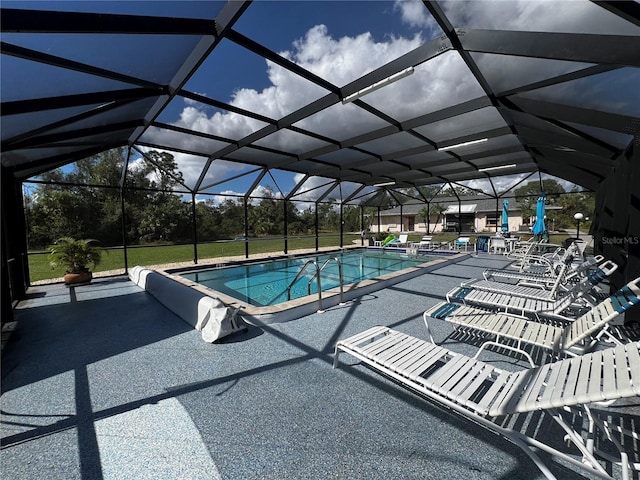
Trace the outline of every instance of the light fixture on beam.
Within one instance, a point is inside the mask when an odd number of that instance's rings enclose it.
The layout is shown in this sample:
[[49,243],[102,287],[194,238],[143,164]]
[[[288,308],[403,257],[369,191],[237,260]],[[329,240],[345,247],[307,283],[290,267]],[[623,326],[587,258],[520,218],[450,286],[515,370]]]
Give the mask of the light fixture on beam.
[[438,151],[445,151],[453,149],[472,145],[485,142],[488,141],[488,138],[485,138],[481,139],[465,142],[444,147],[438,148]]
[[381,187],[386,186],[395,185],[396,182],[394,181],[390,181],[388,182],[379,183],[372,185],[375,187]]
[[351,102],[363,96],[381,88],[397,81],[413,73],[414,71],[414,67],[409,67],[373,84],[358,91],[345,97],[342,101],[343,105],[344,104]]
[[478,169],[479,172],[495,171],[498,170],[514,168],[518,165],[516,164],[510,164],[508,165],[503,165],[491,167],[481,168]]

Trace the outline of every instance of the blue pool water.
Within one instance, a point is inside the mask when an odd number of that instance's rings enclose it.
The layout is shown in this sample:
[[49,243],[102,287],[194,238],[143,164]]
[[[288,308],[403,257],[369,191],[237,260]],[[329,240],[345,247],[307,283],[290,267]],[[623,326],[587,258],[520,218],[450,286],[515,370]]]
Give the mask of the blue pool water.
[[[316,267],[310,266],[291,288],[290,299],[286,290],[307,261],[315,260],[320,268],[327,259],[338,258],[342,266],[344,285],[378,277],[385,274],[395,272],[419,265],[434,260],[434,256],[417,255],[409,256],[405,254],[392,252],[357,250],[359,251],[340,252],[277,260],[254,264],[190,272],[179,273],[185,278],[255,306],[269,306],[316,293],[318,289],[314,278]],[[332,260],[321,272],[322,291],[339,286],[338,264]]]

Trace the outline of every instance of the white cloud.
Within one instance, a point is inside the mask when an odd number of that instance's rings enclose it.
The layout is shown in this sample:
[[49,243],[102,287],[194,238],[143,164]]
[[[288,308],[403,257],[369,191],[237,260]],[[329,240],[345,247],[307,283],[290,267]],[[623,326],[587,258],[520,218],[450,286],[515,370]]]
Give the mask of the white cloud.
[[333,38],[325,25],[317,25],[309,30],[305,37],[294,42],[295,48],[293,52],[283,52],[284,55],[319,76],[338,86],[343,86],[419,46],[424,41],[420,35],[416,35],[411,38],[397,37],[391,37],[388,41],[376,42],[371,34],[367,32],[354,37],[347,36],[337,39]]
[[454,26],[469,28],[578,33],[632,35],[638,35],[638,28],[631,23],[623,20],[588,0],[536,0],[482,1],[474,0],[472,1],[457,1],[443,2],[444,11]]
[[422,1],[416,0],[396,0],[393,8],[400,11],[402,20],[407,24],[413,27],[420,27],[427,28],[432,30],[439,29],[436,22],[429,14]]
[[[186,105],[198,105],[201,103],[197,101],[189,98],[185,98],[183,99]],[[201,96],[207,97],[206,93],[193,92],[195,93]]]
[[[384,42],[375,42],[369,32],[353,37],[333,38],[323,24],[310,29],[304,37],[295,41],[291,50],[281,54],[338,86],[346,84],[422,44],[422,38],[417,35],[412,38],[394,37]],[[233,105],[275,119],[279,119],[327,93],[324,89],[271,62],[267,62],[267,71],[271,86],[259,91],[249,88],[239,88],[228,102]],[[174,125],[232,139],[240,139],[264,126],[263,122],[229,112],[216,112],[210,115],[204,107],[189,101]],[[354,127],[362,128],[362,111],[352,106],[338,106],[330,111],[325,111],[315,116],[306,123],[306,127],[320,133],[353,136],[350,132]],[[171,144],[209,154],[223,146],[209,140],[186,136],[172,132],[150,129],[145,136],[148,141],[167,145]],[[262,142],[265,146],[303,152],[318,146],[318,141],[301,135],[279,135]],[[179,163],[188,185],[194,185],[201,171],[201,162],[190,156],[181,156]],[[334,126],[327,132],[322,128],[327,125]],[[233,168],[233,164],[228,164],[228,174]],[[214,180],[207,178],[205,184]]]
[[[526,181],[518,185],[518,181],[526,177],[529,174],[515,174],[513,175],[505,175],[497,177],[492,177],[491,182],[485,178],[481,179],[477,179],[461,182],[465,186],[472,189],[480,190],[485,193],[493,195],[493,190],[491,186],[492,182],[498,195],[505,193],[509,189],[518,188],[527,183]],[[530,181],[537,181],[537,176],[530,178]]]
[[[610,13],[592,2],[584,0],[468,0],[440,1],[446,15],[455,28],[468,28],[529,31],[630,35],[638,35],[638,30],[636,26]],[[396,0],[394,6],[399,12],[404,23],[415,28],[425,28],[433,30],[439,27],[420,0]]]
[[[517,189],[529,183],[534,183],[539,182],[538,175],[531,175],[524,173],[518,174],[504,175],[496,177],[492,177],[491,181],[495,187],[498,195],[504,195],[508,196],[513,195],[513,190]],[[462,182],[461,184],[467,187],[481,190],[486,193],[494,194],[488,179],[476,179]],[[543,180],[550,179],[557,181],[567,192],[571,191],[577,185],[561,178],[546,174],[541,174]],[[529,178],[520,183],[519,182],[528,176]]]
[[[332,188],[332,180],[324,177],[314,176],[310,176],[304,183],[297,192],[292,199],[298,210],[302,211],[307,209],[314,204],[308,202],[314,202],[329,189]],[[294,181],[296,185],[304,178],[304,174],[297,173],[294,177]]]
[[251,193],[251,197],[259,199],[271,196],[276,199],[282,199],[283,195],[278,191],[268,186],[258,185]]
[[[217,195],[196,195],[195,199],[196,203],[209,202],[213,202],[213,205],[217,207],[217,206],[230,200],[230,201],[234,202],[240,206],[243,202],[242,198],[244,193],[237,192],[230,190],[225,191],[221,192]],[[183,201],[191,201],[190,197]]]

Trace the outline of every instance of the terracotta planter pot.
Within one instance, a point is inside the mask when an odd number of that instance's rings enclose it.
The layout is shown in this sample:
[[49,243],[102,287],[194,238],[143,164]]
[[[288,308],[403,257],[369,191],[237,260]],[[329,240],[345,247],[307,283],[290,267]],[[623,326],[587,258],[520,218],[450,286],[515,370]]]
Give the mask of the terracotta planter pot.
[[89,283],[92,279],[92,272],[82,272],[80,273],[68,273],[64,275],[64,280],[66,285],[73,285],[78,284]]

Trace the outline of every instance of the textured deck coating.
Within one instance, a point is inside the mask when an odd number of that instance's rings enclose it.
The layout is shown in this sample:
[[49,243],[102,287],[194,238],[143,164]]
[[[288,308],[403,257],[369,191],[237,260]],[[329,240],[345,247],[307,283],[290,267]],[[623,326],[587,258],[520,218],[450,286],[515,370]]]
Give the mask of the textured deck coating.
[[[544,477],[524,453],[502,439],[419,398],[345,358],[339,369],[332,369],[333,348],[337,340],[380,324],[426,339],[421,315],[464,279],[481,276],[483,269],[504,266],[504,257],[481,254],[339,306],[286,323],[251,327],[247,333],[236,334],[215,345],[204,343],[197,332],[124,277],[97,279],[91,285],[69,288],[59,284],[29,288],[29,299],[20,303],[16,311],[17,326],[2,358],[2,477],[15,480],[44,478],[77,479],[386,479],[538,479]],[[476,347],[450,338],[446,347],[473,355]],[[437,338],[445,339],[452,327],[443,321],[433,329]],[[562,466],[553,467],[560,479],[583,478]],[[560,441],[562,434],[549,422],[545,432]],[[510,362],[499,361],[501,368],[521,368]],[[506,360],[503,356],[490,352],[484,358]]]

